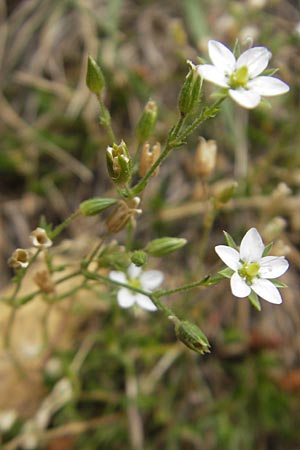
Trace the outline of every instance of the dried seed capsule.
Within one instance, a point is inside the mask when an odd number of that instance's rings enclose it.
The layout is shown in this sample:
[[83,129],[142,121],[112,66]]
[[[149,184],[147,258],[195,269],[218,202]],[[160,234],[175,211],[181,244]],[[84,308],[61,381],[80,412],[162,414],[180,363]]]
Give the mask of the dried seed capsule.
[[[161,147],[159,142],[156,143],[156,144],[151,147],[149,143],[145,143],[142,150],[139,167],[139,174],[142,178],[143,177],[153,165],[158,158],[159,158],[161,150]],[[153,176],[157,175],[159,171],[159,167],[157,167],[153,173],[152,176]]]

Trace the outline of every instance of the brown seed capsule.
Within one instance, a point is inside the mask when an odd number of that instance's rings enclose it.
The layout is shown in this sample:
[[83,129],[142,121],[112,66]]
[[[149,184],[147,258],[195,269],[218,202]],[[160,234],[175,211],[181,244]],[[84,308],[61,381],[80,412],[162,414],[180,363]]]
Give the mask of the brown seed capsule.
[[[156,143],[156,144],[151,147],[149,143],[145,143],[143,146],[140,160],[139,169],[139,174],[142,178],[143,177],[153,165],[160,155],[161,150],[161,146],[159,142]],[[156,176],[157,175],[159,171],[159,167],[157,167],[153,173],[152,176]]]
[[9,266],[15,269],[24,268],[26,268],[29,264],[29,258],[30,256],[28,250],[19,248],[15,250],[11,256],[8,261]]
[[38,227],[31,233],[30,238],[33,246],[37,248],[47,248],[52,246],[52,242],[49,238],[46,232],[43,228]]
[[43,293],[47,294],[51,294],[55,292],[55,286],[52,280],[51,279],[49,272],[46,270],[37,271],[33,278],[34,281]]
[[206,140],[202,137],[200,137],[198,146],[196,151],[195,160],[195,173],[201,178],[205,178],[212,174],[216,164],[217,145],[215,140]]
[[140,197],[134,197],[133,199],[123,200],[119,200],[118,204],[112,213],[107,220],[106,224],[110,232],[116,233],[125,227],[130,220],[135,221],[135,214],[141,214],[142,210],[137,208],[140,202]]

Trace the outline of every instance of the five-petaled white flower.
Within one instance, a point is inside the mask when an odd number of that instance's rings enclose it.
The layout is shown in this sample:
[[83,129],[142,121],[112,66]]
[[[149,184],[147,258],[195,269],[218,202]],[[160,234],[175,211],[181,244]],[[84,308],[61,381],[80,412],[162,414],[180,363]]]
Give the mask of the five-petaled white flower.
[[282,303],[282,299],[278,290],[270,280],[278,277],[285,273],[289,266],[288,262],[284,257],[268,256],[262,256],[265,248],[261,236],[255,228],[251,228],[245,235],[241,242],[239,253],[236,249],[229,246],[221,245],[216,246],[215,250],[218,255],[227,266],[234,271],[231,277],[231,290],[233,295],[240,298],[247,297],[254,291],[257,295],[271,303],[278,304]]
[[[108,274],[110,279],[121,283],[125,283],[134,287],[139,288],[145,291],[150,292],[159,287],[163,280],[164,276],[161,271],[154,270],[144,271],[139,267],[132,263],[127,270],[127,274],[117,271],[112,271]],[[122,286],[118,291],[117,298],[119,305],[123,308],[128,308],[134,305],[135,303],[142,308],[149,311],[154,311],[157,309],[149,297],[141,293],[132,291]]]
[[272,55],[268,49],[262,46],[250,48],[244,52],[236,59],[231,50],[221,43],[211,39],[208,43],[208,50],[210,58],[213,64],[204,64],[198,66],[198,71],[202,77],[204,79],[224,88],[227,88],[231,98],[244,108],[251,109],[256,107],[260,102],[262,96],[275,96],[283,94],[289,91],[289,86],[279,79],[269,76],[259,76],[266,68]]

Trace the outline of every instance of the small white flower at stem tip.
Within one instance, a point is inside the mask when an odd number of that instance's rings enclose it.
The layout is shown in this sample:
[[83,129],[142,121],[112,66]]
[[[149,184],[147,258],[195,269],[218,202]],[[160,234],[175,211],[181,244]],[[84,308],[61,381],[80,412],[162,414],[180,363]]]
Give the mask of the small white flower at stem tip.
[[[127,273],[116,271],[111,271],[109,274],[109,278],[114,281],[130,285],[133,287],[141,289],[148,292],[151,292],[160,286],[164,278],[163,272],[156,270],[143,271],[140,266],[138,267],[132,263],[127,270]],[[149,297],[143,294],[129,290],[128,288],[122,287],[118,290],[117,299],[119,306],[126,309],[131,307],[135,304],[148,311],[158,310]]]
[[221,43],[211,39],[208,43],[208,51],[212,64],[203,64],[198,66],[198,71],[202,78],[219,86],[228,89],[228,93],[231,98],[241,106],[247,109],[254,109],[260,102],[262,96],[269,97],[280,95],[288,92],[290,88],[286,83],[279,79],[271,76],[260,75],[266,68],[272,55],[270,51],[265,47],[253,47],[245,51],[236,59],[231,50]]
[[229,246],[219,245],[215,247],[215,251],[221,259],[233,272],[230,282],[232,294],[237,297],[241,298],[248,297],[253,290],[258,296],[271,303],[278,304],[282,303],[282,299],[278,289],[270,280],[274,279],[282,275],[287,271],[289,264],[287,260],[282,256],[262,256],[265,248],[261,236],[255,228],[251,228],[242,239],[239,251]]

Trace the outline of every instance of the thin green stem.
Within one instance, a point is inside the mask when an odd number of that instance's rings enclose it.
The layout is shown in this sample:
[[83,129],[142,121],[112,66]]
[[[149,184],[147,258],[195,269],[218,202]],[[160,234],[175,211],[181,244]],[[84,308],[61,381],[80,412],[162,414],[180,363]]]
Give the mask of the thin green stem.
[[206,120],[210,118],[212,118],[218,113],[219,109],[219,107],[226,97],[222,97],[222,98],[216,101],[212,106],[203,108],[203,109],[200,114],[192,123],[192,124],[185,129],[182,134],[179,135],[177,139],[179,142],[184,140],[185,139],[202,123]]
[[205,277],[198,281],[186,284],[177,288],[166,290],[162,290],[155,292],[155,296],[157,299],[163,296],[171,295],[177,293],[184,292],[191,289],[198,287],[205,287],[217,284],[218,283],[224,279],[225,278],[217,273],[216,274],[210,275],[205,276]]
[[111,120],[110,115],[108,110],[104,104],[100,94],[96,94],[100,110],[100,118],[101,124],[106,130],[108,134],[109,138],[111,142],[112,143],[116,142],[116,138],[111,124]]
[[118,287],[122,287],[126,288],[131,291],[142,294],[150,298],[158,309],[164,313],[167,317],[172,316],[176,316],[176,314],[169,308],[164,305],[159,299],[156,293],[148,292],[140,288],[124,283],[113,280],[101,274],[97,274],[83,269],[82,273],[86,278],[98,281],[100,280],[107,284],[113,285]]
[[80,210],[77,210],[67,218],[64,222],[59,225],[51,232],[49,237],[52,239],[56,238],[72,221],[81,215],[81,214]]

